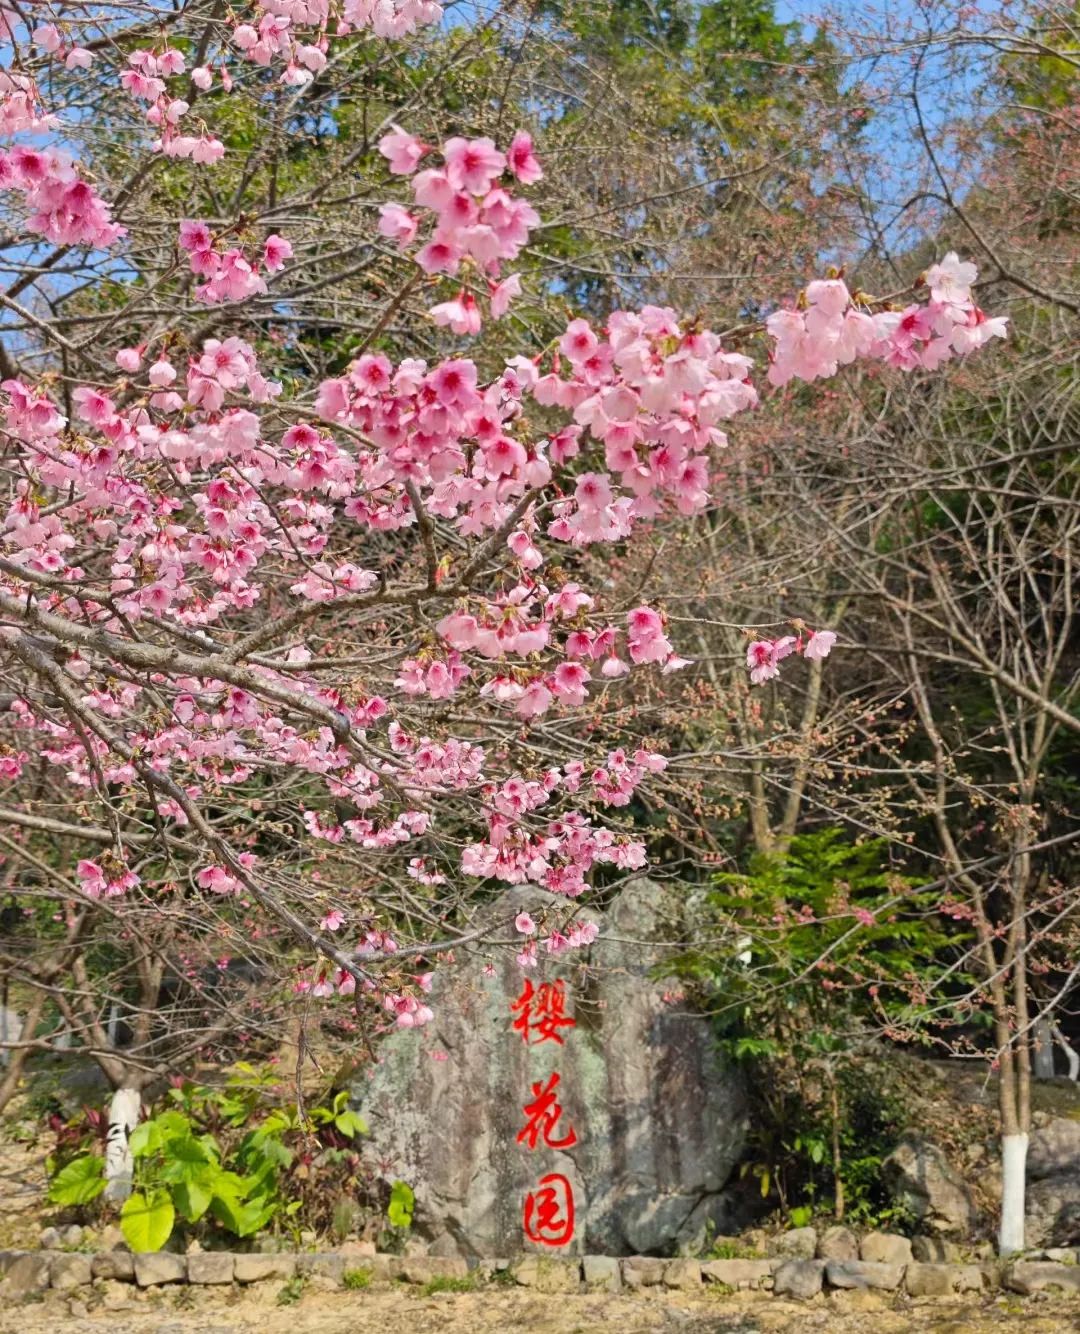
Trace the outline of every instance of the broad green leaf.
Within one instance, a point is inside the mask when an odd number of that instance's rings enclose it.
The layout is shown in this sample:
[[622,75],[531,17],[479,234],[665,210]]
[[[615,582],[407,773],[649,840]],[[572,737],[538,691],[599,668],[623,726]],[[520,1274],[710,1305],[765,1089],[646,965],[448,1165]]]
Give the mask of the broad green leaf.
[[277,1204],[273,1202],[264,1205],[257,1201],[243,1203],[236,1200],[215,1195],[211,1205],[211,1212],[225,1227],[239,1237],[246,1237],[258,1231],[270,1221],[277,1209]]
[[161,1131],[163,1136],[170,1138],[176,1136],[185,1137],[191,1134],[191,1122],[187,1115],[175,1109],[170,1109],[155,1117],[154,1121]]
[[211,1140],[209,1145],[203,1140],[188,1136],[169,1141],[165,1149],[165,1162],[161,1172],[164,1180],[173,1182],[186,1181],[200,1176],[209,1167],[217,1167],[216,1147]]
[[215,1198],[231,1205],[237,1206],[248,1197],[255,1183],[249,1178],[243,1177],[234,1172],[222,1170],[214,1174],[211,1182],[213,1194]]
[[187,1221],[193,1223],[198,1221],[210,1206],[212,1196],[211,1191],[204,1181],[194,1179],[179,1183],[172,1192],[177,1209]]
[[391,1226],[405,1228],[411,1226],[415,1200],[415,1196],[412,1189],[406,1182],[398,1180],[393,1183],[387,1211],[387,1215]]
[[360,1135],[366,1135],[370,1132],[367,1122],[359,1115],[351,1110],[346,1110],[339,1113],[334,1120],[334,1125],[339,1132],[351,1138]]
[[132,1131],[129,1137],[129,1147],[133,1156],[137,1158],[147,1156],[159,1150],[162,1146],[164,1138],[158,1119],[142,1122]]
[[121,1211],[120,1227],[124,1237],[133,1253],[159,1251],[171,1234],[175,1220],[175,1210],[168,1192],[163,1189],[157,1189],[146,1193],[136,1192],[125,1203]]
[[51,1202],[61,1205],[79,1205],[88,1203],[97,1197],[104,1189],[104,1160],[97,1154],[87,1154],[72,1160],[50,1181],[48,1197]]

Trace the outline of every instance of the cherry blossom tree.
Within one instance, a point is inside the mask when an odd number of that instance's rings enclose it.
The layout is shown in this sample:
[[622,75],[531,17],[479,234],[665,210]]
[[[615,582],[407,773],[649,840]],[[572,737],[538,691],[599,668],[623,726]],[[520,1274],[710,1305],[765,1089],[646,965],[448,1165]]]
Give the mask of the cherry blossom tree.
[[[346,996],[365,1025],[423,1026],[431,962],[480,938],[471,913],[507,885],[531,883],[557,894],[563,910],[506,924],[492,943],[513,949],[523,969],[594,938],[575,910],[592,883],[642,869],[647,848],[623,816],[632,797],[667,766],[659,744],[622,745],[615,719],[634,682],[677,672],[687,661],[662,605],[613,593],[602,572],[669,515],[688,523],[708,510],[730,430],[778,385],[828,379],[857,362],[897,374],[937,370],[1007,331],[974,300],[975,267],[952,252],[884,299],[850,288],[836,272],[729,334],[661,306],[565,320],[551,338],[518,315],[544,277],[527,269],[547,171],[538,127],[507,127],[498,139],[454,124],[415,127],[407,91],[355,148],[332,141],[323,173],[298,171],[291,150],[354,90],[359,52],[392,62],[442,12],[434,0],[260,0],[227,8],[205,0],[169,7],[127,0],[100,14],[60,1],[0,13],[12,54],[0,77],[0,183],[8,267],[1,402],[6,500],[0,552],[0,669],[3,673],[2,838],[12,889],[54,949],[47,961],[6,954],[5,970],[39,997],[12,1052],[36,1050],[45,1000],[116,1085],[138,1089],[191,1045],[166,1045],[152,1020],[176,975],[194,992],[202,968],[265,942],[293,941],[288,987],[313,1000]],[[97,998],[86,984],[89,924],[133,945],[138,964],[137,1061],[120,1058],[107,1019],[123,997],[123,963]],[[754,683],[775,678],[794,654],[820,665],[838,640],[828,625],[751,642],[746,663]],[[412,349],[392,359],[391,326],[420,301]],[[350,192],[350,172],[363,155],[381,164],[360,198]],[[345,335],[346,357],[327,365],[325,330]],[[219,1028],[204,1015],[196,1032],[208,1042]],[[346,336],[361,307],[364,333]]]

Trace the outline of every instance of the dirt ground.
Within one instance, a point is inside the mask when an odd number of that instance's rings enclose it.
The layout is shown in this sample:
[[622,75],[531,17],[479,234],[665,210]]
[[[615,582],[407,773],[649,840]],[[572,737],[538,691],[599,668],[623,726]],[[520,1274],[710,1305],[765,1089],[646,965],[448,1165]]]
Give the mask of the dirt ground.
[[719,1296],[645,1292],[637,1295],[542,1295],[525,1290],[487,1287],[477,1292],[426,1296],[397,1285],[357,1293],[308,1291],[292,1304],[279,1305],[281,1286],[271,1282],[241,1291],[181,1289],[141,1293],[116,1283],[86,1298],[50,1293],[41,1301],[0,1312],[1,1334],[92,1334],[95,1329],[117,1334],[385,1334],[639,1334],[800,1334],[805,1330],[831,1334],[979,1334],[997,1328],[1029,1334],[1080,1333],[1080,1304],[1001,1297],[983,1304],[950,1302],[916,1304],[871,1293],[841,1293],[803,1306],[755,1293]]

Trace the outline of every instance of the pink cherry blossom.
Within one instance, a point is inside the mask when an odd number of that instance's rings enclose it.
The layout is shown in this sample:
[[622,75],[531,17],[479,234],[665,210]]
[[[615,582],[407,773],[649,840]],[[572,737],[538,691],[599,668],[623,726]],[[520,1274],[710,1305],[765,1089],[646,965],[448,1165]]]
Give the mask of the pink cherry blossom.
[[837,640],[837,636],[833,631],[824,630],[811,633],[803,650],[803,655],[810,660],[821,660],[828,657]]
[[430,150],[417,138],[395,125],[391,130],[378,141],[378,150],[388,161],[390,171],[395,174],[410,175],[414,172],[423,156]]
[[543,171],[533,151],[533,142],[531,137],[526,131],[519,131],[514,136],[507,154],[508,167],[513,174],[523,185],[530,185],[543,178]]
[[456,137],[448,140],[443,148],[447,179],[454,190],[466,190],[474,194],[485,194],[490,188],[492,183],[506,168],[506,158],[487,137],[472,140]]

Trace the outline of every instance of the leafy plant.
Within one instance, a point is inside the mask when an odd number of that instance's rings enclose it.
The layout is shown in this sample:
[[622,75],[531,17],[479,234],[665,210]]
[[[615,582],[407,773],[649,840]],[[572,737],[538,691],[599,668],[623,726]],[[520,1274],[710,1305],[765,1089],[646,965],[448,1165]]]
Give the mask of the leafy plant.
[[439,1293],[462,1293],[474,1291],[476,1285],[474,1279],[470,1277],[436,1276],[422,1287],[422,1294],[429,1297]]
[[370,1268],[357,1268],[344,1271],[342,1283],[347,1290],[358,1291],[367,1289],[372,1282],[373,1272]]
[[85,1205],[98,1197],[105,1188],[104,1169],[104,1159],[96,1154],[85,1154],[71,1160],[55,1174],[49,1184],[48,1197],[51,1202],[62,1206]]
[[409,1228],[412,1222],[415,1198],[412,1188],[404,1181],[398,1180],[393,1183],[387,1210],[387,1216],[391,1226],[398,1228]]
[[150,1252],[160,1250],[171,1236],[176,1216],[176,1212],[167,1189],[159,1187],[149,1191],[135,1191],[125,1202],[121,1210],[121,1230],[128,1245],[133,1252]]
[[[709,902],[724,949],[686,953],[675,965],[681,976],[724,1002],[718,1022],[721,1044],[734,1061],[754,1067],[758,1104],[742,1179],[755,1182],[762,1201],[775,1194],[789,1218],[809,1220],[822,1205],[855,1221],[885,1221],[889,1207],[880,1178],[880,1162],[903,1127],[904,1107],[899,1106],[895,1071],[882,1058],[876,1035],[886,1026],[894,1036],[924,1031],[921,996],[945,961],[960,954],[968,928],[937,914],[935,899],[889,867],[884,841],[850,842],[840,829],[830,828],[794,838],[783,853],[753,856],[746,874],[719,876]],[[959,991],[972,981],[957,966],[952,973]],[[940,1022],[948,1022],[948,1007],[940,1007]]]
[[285,1282],[276,1297],[276,1304],[280,1306],[287,1306],[296,1304],[301,1298],[306,1290],[307,1280],[304,1275],[297,1275]]
[[[251,1237],[279,1218],[291,1218],[302,1206],[294,1192],[311,1179],[315,1158],[340,1167],[344,1156],[342,1147],[367,1131],[363,1119],[350,1109],[346,1092],[337,1093],[328,1105],[314,1105],[302,1116],[295,1105],[274,1104],[277,1078],[241,1063],[220,1089],[180,1082],[168,1092],[168,1106],[134,1128],[128,1141],[134,1162],[134,1191],[121,1210],[119,1226],[133,1251],[156,1251],[166,1244],[178,1223],[186,1227],[211,1226],[239,1239]],[[60,1205],[89,1205],[104,1191],[104,1158],[95,1147],[61,1164],[53,1162],[48,1198]],[[412,1192],[390,1197],[397,1217],[411,1221]],[[84,1143],[65,1131],[64,1144]]]

